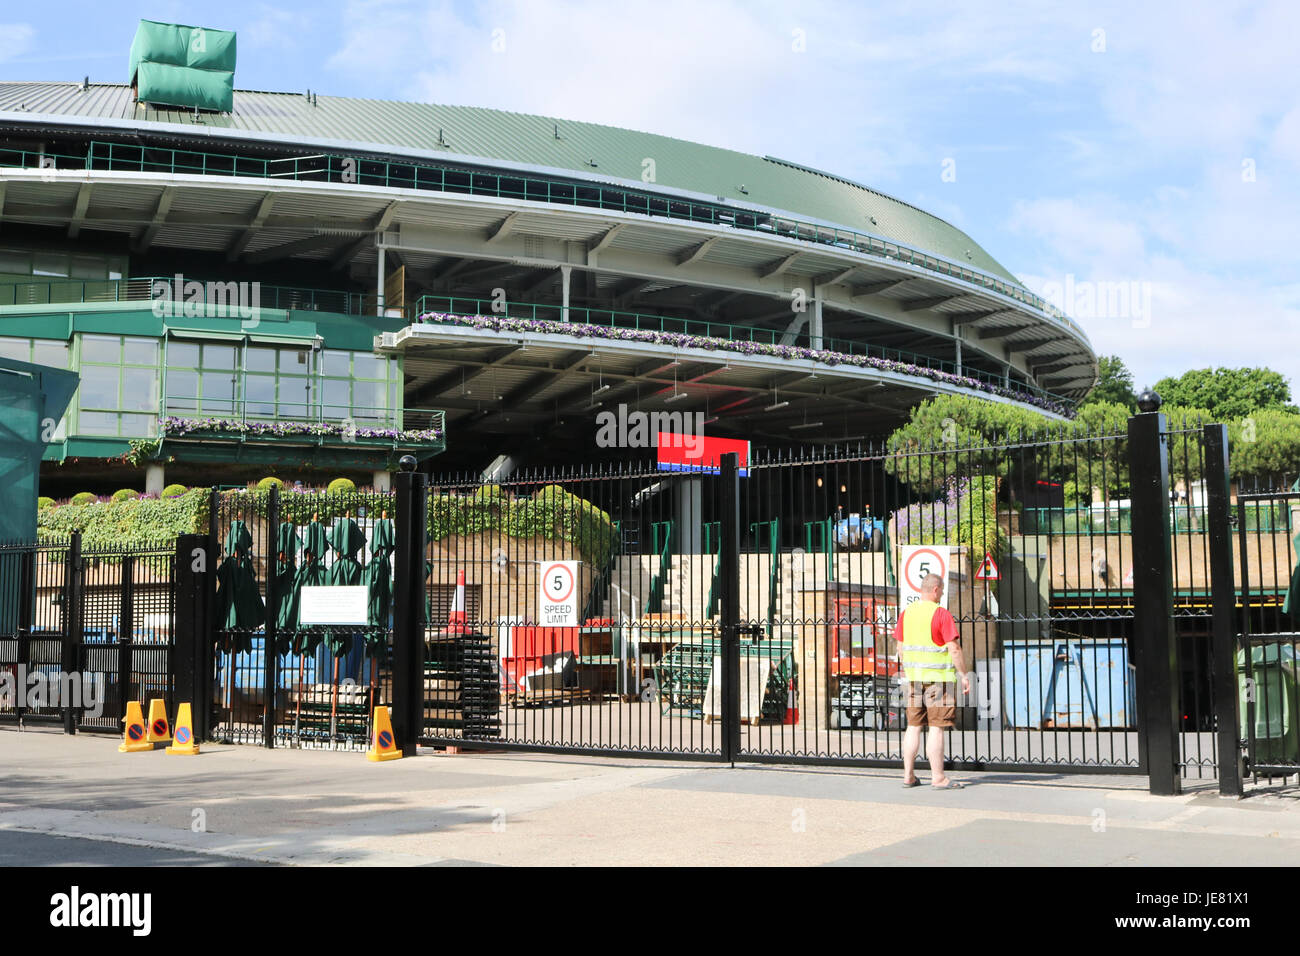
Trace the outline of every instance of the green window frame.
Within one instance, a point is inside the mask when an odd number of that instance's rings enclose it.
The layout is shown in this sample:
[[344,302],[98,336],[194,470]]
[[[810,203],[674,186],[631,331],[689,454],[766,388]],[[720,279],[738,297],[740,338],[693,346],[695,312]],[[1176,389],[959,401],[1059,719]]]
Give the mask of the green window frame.
[[361,425],[397,425],[400,409],[397,400],[397,390],[400,384],[400,369],[396,360],[368,352],[326,349],[322,354],[321,394],[322,398],[321,414],[324,419],[330,421],[352,420]]
[[77,394],[76,434],[99,437],[146,438],[156,437],[161,380],[161,342],[155,337],[81,333],[76,338],[77,369],[81,378]]

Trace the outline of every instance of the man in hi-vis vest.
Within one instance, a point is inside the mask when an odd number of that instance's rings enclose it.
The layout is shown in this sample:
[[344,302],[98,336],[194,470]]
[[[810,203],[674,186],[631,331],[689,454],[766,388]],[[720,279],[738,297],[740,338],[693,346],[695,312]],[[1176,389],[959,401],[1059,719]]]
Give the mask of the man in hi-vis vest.
[[956,623],[950,612],[939,605],[945,583],[939,575],[929,574],[922,580],[919,590],[922,599],[910,605],[900,615],[895,635],[906,684],[907,706],[907,728],[903,737],[904,787],[919,786],[914,770],[923,727],[928,729],[926,753],[932,770],[931,784],[934,789],[961,789],[962,785],[949,779],[944,773],[944,730],[954,726],[956,704],[955,685],[960,678],[964,695],[970,693],[970,680],[967,674]]

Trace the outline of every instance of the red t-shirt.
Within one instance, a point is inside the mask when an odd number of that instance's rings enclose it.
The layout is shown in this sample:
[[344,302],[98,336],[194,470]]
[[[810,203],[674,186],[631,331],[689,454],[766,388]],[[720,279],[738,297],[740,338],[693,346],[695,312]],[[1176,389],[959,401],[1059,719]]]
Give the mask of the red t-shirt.
[[[940,606],[935,610],[931,623],[931,635],[933,643],[938,647],[942,647],[951,642],[960,639],[955,620],[948,610]],[[907,612],[906,608],[899,617],[894,636],[895,641],[899,644],[903,644],[903,621]]]

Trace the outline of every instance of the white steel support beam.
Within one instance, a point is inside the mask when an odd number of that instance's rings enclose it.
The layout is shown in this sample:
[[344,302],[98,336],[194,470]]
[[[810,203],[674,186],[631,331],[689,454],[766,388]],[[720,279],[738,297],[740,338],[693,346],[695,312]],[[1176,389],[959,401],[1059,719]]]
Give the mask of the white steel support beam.
[[569,323],[570,284],[571,286],[571,271],[572,267],[569,265],[563,265],[560,267],[562,283],[562,322]]
[[822,347],[824,327],[823,322],[823,296],[821,286],[819,284],[814,286],[813,299],[812,322],[810,331],[811,337],[811,347],[818,350]]
[[69,238],[77,238],[89,203],[92,187],[89,182],[82,182],[79,188],[67,234]]
[[243,253],[249,243],[263,226],[270,213],[276,197],[275,193],[268,192],[262,199],[255,213],[242,233],[231,245],[227,251],[227,261],[232,262],[236,261]]
[[167,186],[161,192],[150,223],[144,231],[137,245],[137,250],[141,252],[147,251],[154,241],[167,218],[175,195],[175,187]]
[[701,259],[719,241],[719,237],[711,237],[678,255],[676,262],[679,267],[689,265]]
[[490,230],[486,242],[490,244],[497,242],[509,236],[512,231],[514,223],[518,218],[520,214],[517,210],[508,214],[494,229]]

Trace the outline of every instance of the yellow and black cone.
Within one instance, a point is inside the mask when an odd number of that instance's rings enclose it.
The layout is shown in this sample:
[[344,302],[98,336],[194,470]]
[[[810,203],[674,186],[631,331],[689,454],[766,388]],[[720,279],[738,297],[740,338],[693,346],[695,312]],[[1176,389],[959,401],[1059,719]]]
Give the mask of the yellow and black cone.
[[199,754],[199,747],[194,737],[191,707],[191,703],[180,703],[175,726],[174,744],[166,748],[167,754],[195,755]]
[[156,698],[150,700],[147,740],[151,743],[164,742],[170,742],[172,737],[165,707],[165,700]]
[[390,715],[387,706],[378,706],[374,710],[372,737],[372,746],[367,753],[367,760],[372,761],[382,761],[393,760],[402,758],[403,754],[396,746],[395,737],[392,729]]
[[150,751],[154,749],[153,745],[147,738],[147,730],[140,702],[135,700],[127,702],[127,714],[123,721],[125,726],[123,743],[118,748],[120,752],[131,752]]

